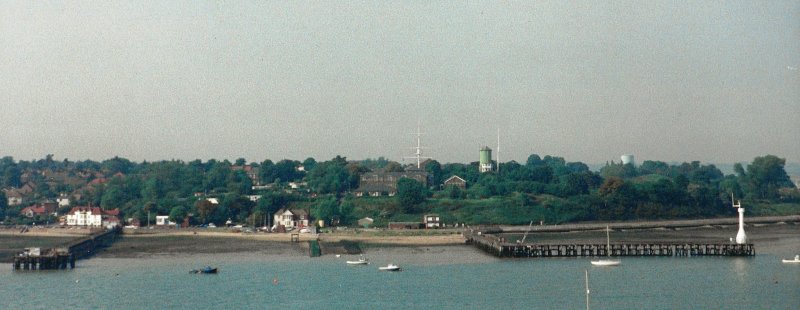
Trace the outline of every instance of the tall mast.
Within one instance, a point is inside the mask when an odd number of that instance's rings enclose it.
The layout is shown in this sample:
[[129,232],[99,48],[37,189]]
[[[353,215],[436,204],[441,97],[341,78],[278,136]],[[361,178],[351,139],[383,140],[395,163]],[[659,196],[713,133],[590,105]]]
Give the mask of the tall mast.
[[404,159],[416,159],[416,167],[421,170],[421,165],[422,159],[427,159],[431,157],[422,156],[422,151],[423,147],[421,145],[421,137],[422,133],[420,131],[420,127],[418,123],[416,135],[417,137],[417,143],[416,147],[412,147],[412,149],[415,149],[415,153],[411,156],[404,157]]
[[607,253],[610,258],[611,255],[610,238],[610,229],[608,225],[607,226],[607,230],[606,228],[607,234]]
[[586,309],[589,310],[589,294],[590,296],[589,282],[588,269],[586,269],[585,272],[585,278],[586,296]]

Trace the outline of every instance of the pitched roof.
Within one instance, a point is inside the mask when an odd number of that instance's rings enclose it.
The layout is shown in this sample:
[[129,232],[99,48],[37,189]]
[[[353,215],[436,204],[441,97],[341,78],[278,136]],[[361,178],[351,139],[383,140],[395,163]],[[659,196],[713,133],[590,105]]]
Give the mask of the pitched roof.
[[73,215],[79,212],[90,212],[93,214],[97,214],[111,216],[117,216],[121,213],[119,209],[106,210],[100,209],[102,208],[97,207],[77,206],[79,207],[73,207],[69,212],[69,214]]
[[461,182],[466,183],[466,181],[462,178],[456,175],[454,175],[444,181],[443,183],[446,184],[456,179]]

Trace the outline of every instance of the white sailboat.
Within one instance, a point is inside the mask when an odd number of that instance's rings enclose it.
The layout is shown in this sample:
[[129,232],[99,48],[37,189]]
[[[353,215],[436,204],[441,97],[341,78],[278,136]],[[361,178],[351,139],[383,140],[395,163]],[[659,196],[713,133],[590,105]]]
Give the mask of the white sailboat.
[[607,231],[607,250],[608,258],[606,259],[600,259],[591,261],[591,264],[597,266],[616,266],[620,264],[620,260],[614,260],[610,258],[611,254],[610,239],[609,233],[610,229],[607,225],[606,233]]

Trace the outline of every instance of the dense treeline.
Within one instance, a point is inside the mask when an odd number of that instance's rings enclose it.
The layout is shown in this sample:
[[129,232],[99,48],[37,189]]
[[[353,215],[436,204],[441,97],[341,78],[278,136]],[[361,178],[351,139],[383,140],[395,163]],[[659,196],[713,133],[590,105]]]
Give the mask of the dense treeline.
[[[415,218],[418,213],[437,212],[450,222],[519,224],[538,219],[554,222],[594,220],[657,219],[707,217],[732,214],[729,209],[731,195],[754,202],[783,203],[799,203],[800,195],[784,171],[785,160],[772,155],[758,157],[745,167],[737,163],[734,175],[725,175],[714,166],[695,162],[672,165],[657,161],[645,161],[639,166],[610,162],[596,172],[581,162],[567,162],[562,157],[532,155],[523,164],[513,161],[501,163],[498,172],[478,173],[478,162],[466,164],[428,161],[424,168],[430,175],[430,186],[426,187],[414,180],[402,179],[398,184],[398,196],[390,198],[356,198],[348,194],[358,187],[360,173],[377,170],[402,171],[403,165],[385,159],[350,161],[340,156],[319,163],[314,159],[253,162],[237,159],[234,163],[224,160],[165,161],[136,163],[117,157],[102,161],[54,161],[52,155],[33,161],[15,161],[10,157],[0,158],[0,186],[5,189],[20,188],[31,185],[24,205],[7,207],[5,197],[0,196],[0,208],[10,219],[17,218],[20,209],[27,205],[54,199],[62,194],[70,194],[73,206],[93,205],[109,209],[120,208],[126,218],[137,218],[143,223],[157,215],[169,215],[176,222],[191,214],[195,224],[212,222],[221,224],[229,219],[235,222],[260,224],[278,209],[289,206],[309,209],[315,218],[351,224],[360,216],[373,216],[382,220]],[[467,181],[466,189],[441,186],[443,180],[455,175]],[[216,198],[216,203],[209,202],[208,197]],[[58,213],[69,211],[67,206]]]

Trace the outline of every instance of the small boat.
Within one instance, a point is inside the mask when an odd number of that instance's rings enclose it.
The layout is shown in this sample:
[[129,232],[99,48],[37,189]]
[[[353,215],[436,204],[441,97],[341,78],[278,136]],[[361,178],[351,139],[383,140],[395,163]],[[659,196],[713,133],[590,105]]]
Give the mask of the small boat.
[[616,266],[620,264],[620,260],[614,260],[610,258],[610,254],[611,250],[610,243],[609,231],[610,231],[609,227],[607,225],[606,233],[607,231],[607,247],[608,259],[603,259],[595,260],[591,261],[591,264],[595,266]]
[[369,264],[369,262],[363,255],[359,258],[359,260],[353,261],[349,260],[345,262],[349,265],[365,265]]
[[785,263],[800,263],[800,255],[797,255],[793,258],[795,259],[783,259],[782,262]]
[[595,266],[616,266],[620,264],[620,261],[616,260],[605,259],[601,259],[599,260],[591,261],[591,264]]
[[189,272],[192,273],[211,274],[216,274],[218,270],[217,268],[213,268],[209,266],[204,267],[206,268],[200,269],[194,269]]
[[384,267],[379,267],[379,270],[382,271],[399,271],[402,269],[398,266],[391,263]]

